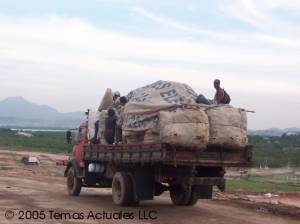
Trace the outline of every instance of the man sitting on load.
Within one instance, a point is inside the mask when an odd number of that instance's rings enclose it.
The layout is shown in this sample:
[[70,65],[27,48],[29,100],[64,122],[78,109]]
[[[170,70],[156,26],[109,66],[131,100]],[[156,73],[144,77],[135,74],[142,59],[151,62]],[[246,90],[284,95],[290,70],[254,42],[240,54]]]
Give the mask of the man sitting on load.
[[214,99],[217,104],[229,104],[231,100],[229,95],[224,89],[220,87],[220,81],[221,80],[218,79],[214,80],[214,87],[216,90],[215,96]]

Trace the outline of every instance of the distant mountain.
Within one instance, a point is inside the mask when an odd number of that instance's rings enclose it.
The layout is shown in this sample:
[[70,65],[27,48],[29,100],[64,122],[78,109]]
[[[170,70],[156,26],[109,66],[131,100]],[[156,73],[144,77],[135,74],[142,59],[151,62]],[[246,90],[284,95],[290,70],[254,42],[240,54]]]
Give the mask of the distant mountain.
[[[40,128],[76,128],[85,118],[84,112],[80,112],[62,113],[58,112],[57,110],[46,105],[40,105],[32,103],[21,97],[10,97],[0,102],[0,126],[13,127]],[[249,135],[272,136],[280,136],[285,133],[287,134],[300,133],[300,128],[297,127],[284,129],[272,128],[264,130],[249,130],[248,133]]]
[[300,134],[300,128],[292,127],[293,128],[289,128],[283,129],[273,128],[262,130],[250,130],[248,131],[248,135],[252,135],[252,136],[256,135],[263,136],[282,136],[284,134],[290,135],[293,134]]
[[0,102],[0,126],[19,127],[35,127],[60,128],[72,128],[77,127],[84,118],[84,112],[61,113],[54,109],[46,105],[40,105],[32,103],[28,101],[21,97],[10,97]]

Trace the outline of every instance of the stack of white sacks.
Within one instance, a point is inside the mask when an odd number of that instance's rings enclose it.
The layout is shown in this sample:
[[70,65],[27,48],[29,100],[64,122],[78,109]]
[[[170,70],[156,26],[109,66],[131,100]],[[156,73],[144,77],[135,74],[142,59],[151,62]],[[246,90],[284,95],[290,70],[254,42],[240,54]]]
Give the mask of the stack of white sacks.
[[[248,142],[247,135],[247,118],[246,113],[243,109],[235,108],[229,105],[210,105],[196,104],[195,101],[197,95],[188,85],[174,82],[159,81],[152,84],[135,90],[129,93],[127,97],[129,101],[123,109],[122,118],[122,128],[123,142],[128,144],[141,143],[166,143],[180,147],[187,147],[195,149],[203,149],[209,146],[216,146],[240,149],[246,146]],[[107,112],[104,109],[99,114],[100,120],[99,131],[101,142],[104,143],[103,138],[104,123]]]

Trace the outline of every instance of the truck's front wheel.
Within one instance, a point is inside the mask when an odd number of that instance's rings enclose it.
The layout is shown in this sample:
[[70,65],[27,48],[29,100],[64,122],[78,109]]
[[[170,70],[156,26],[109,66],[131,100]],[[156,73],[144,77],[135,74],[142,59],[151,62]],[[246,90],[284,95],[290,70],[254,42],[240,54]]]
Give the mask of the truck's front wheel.
[[67,174],[67,188],[69,195],[74,196],[78,196],[80,194],[82,186],[82,180],[80,178],[76,177],[75,171],[73,167],[70,167]]
[[112,183],[112,197],[113,201],[116,205],[123,206],[128,206],[132,204],[133,202],[133,189],[132,182],[129,176],[124,172],[118,172],[114,175]]

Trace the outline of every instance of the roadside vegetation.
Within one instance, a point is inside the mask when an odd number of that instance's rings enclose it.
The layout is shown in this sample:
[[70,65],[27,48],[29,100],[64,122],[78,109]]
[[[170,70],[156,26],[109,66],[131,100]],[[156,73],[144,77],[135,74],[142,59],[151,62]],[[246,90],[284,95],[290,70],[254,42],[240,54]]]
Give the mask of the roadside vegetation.
[[[300,167],[300,135],[292,135],[294,136],[271,137],[253,136],[249,136],[249,144],[254,145],[253,160],[253,165],[257,167],[264,167],[266,166],[271,168],[278,167],[285,167],[289,166],[294,167]],[[68,153],[72,151],[72,146],[66,143],[65,134],[64,132],[33,132],[33,137],[28,137],[16,135],[17,132],[2,128],[0,131],[0,147],[8,149],[17,150],[38,151],[56,153]]]
[[278,176],[274,177],[275,176],[255,176],[236,178],[228,178],[226,182],[226,190],[231,191],[235,191],[258,192],[267,192],[265,193],[272,192],[299,192],[300,190],[300,182],[295,178],[288,179],[284,178],[288,175],[284,174],[286,175],[282,175],[282,178],[278,178]]
[[36,151],[54,153],[70,153],[72,149],[72,146],[66,143],[65,134],[64,132],[33,132],[32,137],[29,137],[17,135],[17,131],[12,131],[9,129],[0,129],[0,147],[3,149],[19,151]]
[[295,167],[300,167],[300,134],[288,136],[284,135],[280,137],[273,137],[253,136],[249,136],[249,144],[252,144],[254,146],[253,159],[253,165],[257,167],[268,167],[272,168],[277,167],[288,167],[286,166]]
[[[269,137],[269,138],[258,136],[249,136],[249,143],[254,145],[253,160],[253,166],[265,168],[266,167],[287,167],[288,165],[292,167],[300,167],[300,135],[296,136]],[[0,149],[19,151],[35,151],[67,154],[71,152],[73,146],[66,143],[65,134],[64,132],[33,132],[31,137],[17,135],[17,131],[13,131],[9,129],[0,128]],[[286,174],[282,176],[275,175],[271,176],[249,176],[231,177],[227,178],[226,190],[230,191],[262,192],[300,192],[300,179],[294,179],[294,176],[288,179]],[[74,141],[74,132],[73,134],[73,143]]]

